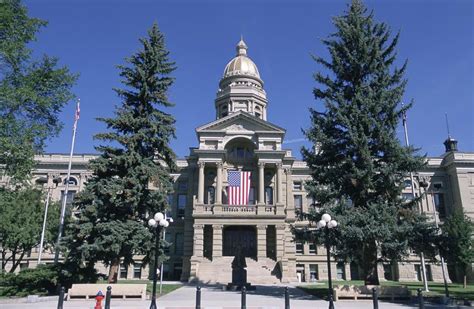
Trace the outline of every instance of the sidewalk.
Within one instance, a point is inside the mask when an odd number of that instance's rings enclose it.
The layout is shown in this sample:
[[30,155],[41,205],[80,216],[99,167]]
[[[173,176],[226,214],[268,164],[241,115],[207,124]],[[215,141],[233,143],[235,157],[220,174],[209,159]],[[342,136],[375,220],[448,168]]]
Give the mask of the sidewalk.
[[[247,295],[247,309],[284,309],[284,286],[258,286],[255,291],[249,291]],[[201,296],[202,300],[201,309],[240,309],[241,294],[237,291],[223,291],[217,287],[202,287],[202,291]],[[159,309],[195,309],[195,292],[196,290],[194,286],[184,286],[158,299],[157,304]],[[290,303],[291,309],[324,309],[328,308],[328,303],[311,296],[296,288],[290,288]],[[23,308],[46,309],[53,309],[57,307],[57,302],[53,301],[32,303],[14,303],[4,304],[0,299],[0,308],[5,309],[18,309]],[[111,309],[147,309],[150,305],[150,301],[112,299],[111,304]],[[372,301],[368,300],[354,301],[343,300],[335,303],[335,309],[373,309]],[[72,300],[64,302],[64,309],[94,309],[95,300]],[[379,309],[418,309],[417,304],[379,302]],[[433,305],[425,304],[425,309],[462,308],[469,308],[467,307],[447,307],[440,305]]]

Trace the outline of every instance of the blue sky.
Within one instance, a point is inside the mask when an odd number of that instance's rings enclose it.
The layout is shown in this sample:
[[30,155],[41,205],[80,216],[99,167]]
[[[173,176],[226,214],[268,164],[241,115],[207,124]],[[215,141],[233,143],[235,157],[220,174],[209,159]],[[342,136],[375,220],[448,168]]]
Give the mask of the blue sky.
[[[139,48],[138,38],[143,36],[155,20],[166,37],[167,46],[178,67],[174,74],[176,81],[169,95],[176,106],[171,111],[177,119],[177,138],[172,145],[178,156],[183,157],[189,153],[189,148],[197,145],[195,128],[215,119],[214,99],[225,65],[235,54],[235,46],[242,34],[249,48],[248,54],[258,66],[269,99],[268,120],[287,129],[285,148],[291,148],[298,158],[300,146],[307,145],[300,130],[309,126],[308,108],[322,106],[313,98],[312,91],[315,85],[311,74],[321,69],[311,58],[311,54],[328,55],[320,41],[334,30],[330,17],[338,15],[346,8],[347,1],[322,0],[264,1],[151,1],[137,0],[109,1],[75,0],[65,1],[25,0],[30,15],[49,21],[49,25],[41,31],[36,42],[32,45],[37,55],[44,53],[59,57],[61,63],[81,75],[73,91],[81,100],[81,117],[77,133],[76,153],[95,153],[93,134],[103,131],[105,127],[94,118],[112,115],[115,106],[121,103],[111,88],[120,86],[117,65]],[[445,112],[449,116],[451,135],[459,140],[459,150],[474,151],[474,5],[470,0],[366,1],[368,9],[374,9],[377,20],[389,23],[393,32],[402,31],[398,49],[398,64],[408,58],[406,101],[414,99],[415,105],[408,115],[410,142],[432,157],[444,153],[443,141],[446,137]],[[71,101],[61,115],[65,125],[60,136],[51,140],[46,152],[69,152],[74,105]]]

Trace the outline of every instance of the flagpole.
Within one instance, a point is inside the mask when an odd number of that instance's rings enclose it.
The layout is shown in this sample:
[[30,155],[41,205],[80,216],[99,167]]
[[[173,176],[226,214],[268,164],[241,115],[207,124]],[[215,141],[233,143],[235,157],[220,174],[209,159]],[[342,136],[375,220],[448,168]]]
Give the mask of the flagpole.
[[73,129],[72,139],[70,153],[69,157],[68,170],[66,180],[66,187],[64,192],[61,210],[60,221],[57,240],[55,248],[55,252],[54,263],[56,264],[58,263],[60,250],[59,249],[60,242],[64,227],[65,214],[68,194],[69,188],[69,181],[71,173],[72,161],[73,154],[74,150],[75,140],[77,127],[77,123],[79,118],[80,104],[80,99],[78,99],[76,107],[75,118]]
[[[426,271],[426,267],[424,253],[422,252],[421,251],[420,256],[422,271],[422,276],[424,287],[424,291],[427,292],[429,291],[428,287]],[[403,121],[402,121],[404,129],[405,141],[407,147],[411,146],[410,145],[408,137],[407,119],[406,112],[403,112]],[[411,186],[412,198],[415,199],[415,192],[414,181],[413,172],[410,172],[410,178]],[[420,206],[419,209],[420,213],[422,213],[422,209]]]

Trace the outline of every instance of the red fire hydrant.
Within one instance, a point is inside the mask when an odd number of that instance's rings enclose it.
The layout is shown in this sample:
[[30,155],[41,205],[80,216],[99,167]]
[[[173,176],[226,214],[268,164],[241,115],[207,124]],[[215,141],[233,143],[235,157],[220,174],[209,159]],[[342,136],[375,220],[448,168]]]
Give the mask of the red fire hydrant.
[[102,309],[102,307],[101,303],[104,298],[103,292],[99,291],[96,296],[95,298],[96,302],[96,304],[94,308],[95,309]]

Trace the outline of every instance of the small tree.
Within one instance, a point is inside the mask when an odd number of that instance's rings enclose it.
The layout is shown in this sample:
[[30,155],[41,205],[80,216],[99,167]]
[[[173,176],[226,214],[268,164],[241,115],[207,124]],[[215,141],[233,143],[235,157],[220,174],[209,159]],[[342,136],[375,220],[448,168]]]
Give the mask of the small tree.
[[440,252],[449,264],[454,265],[459,269],[463,277],[463,283],[465,289],[467,285],[467,274],[469,269],[474,261],[474,245],[472,237],[474,232],[474,225],[471,219],[464,214],[462,210],[456,209],[446,220],[441,226],[442,234],[442,240],[440,248]]
[[98,140],[113,142],[108,145],[102,145],[96,148],[102,154],[98,158],[92,161],[90,166],[94,174],[76,200],[75,205],[81,213],[69,228],[67,240],[67,246],[70,251],[67,260],[89,269],[95,261],[100,261],[110,266],[109,275],[109,282],[116,282],[120,263],[130,264],[136,254],[149,254],[152,248],[152,234],[146,225],[148,217],[158,211],[164,211],[167,206],[167,195],[172,191],[172,182],[169,173],[175,166],[175,156],[169,145],[170,139],[175,137],[174,118],[162,109],[174,106],[167,98],[167,91],[174,81],[170,74],[175,70],[174,63],[169,60],[169,53],[166,49],[163,36],[155,23],[148,33],[148,38],[139,40],[143,48],[127,59],[128,65],[119,67],[125,89],[115,89],[124,102],[116,110],[114,118],[102,118],[110,131],[96,136]]
[[418,210],[414,209],[415,201],[407,202],[401,198],[404,178],[411,172],[418,170],[423,166],[423,158],[415,155],[415,149],[401,145],[396,132],[401,117],[411,105],[399,107],[407,81],[403,77],[407,63],[399,68],[394,68],[398,35],[392,38],[388,25],[374,21],[373,13],[368,13],[360,0],[354,0],[343,15],[334,18],[335,32],[321,42],[328,48],[330,60],[317,56],[313,58],[326,70],[314,74],[318,85],[314,90],[314,95],[324,106],[318,110],[311,109],[311,127],[304,133],[314,146],[310,149],[302,148],[303,158],[310,169],[312,178],[306,185],[309,194],[316,202],[316,206],[336,217],[339,224],[335,252],[338,258],[355,261],[362,268],[365,284],[378,284],[377,263],[382,260],[400,260],[409,250],[408,236],[414,229]]
[[[39,245],[44,216],[44,208],[42,192],[40,190],[28,188],[15,190],[9,190],[4,188],[0,188],[0,225],[1,245],[0,250],[2,263],[1,268],[4,273],[8,264],[12,265],[8,271],[14,273],[18,267],[28,253],[35,247]],[[49,244],[54,243],[54,237],[58,226],[59,216],[59,203],[52,203],[49,208],[47,220],[47,229],[45,232],[45,249],[47,249]]]

